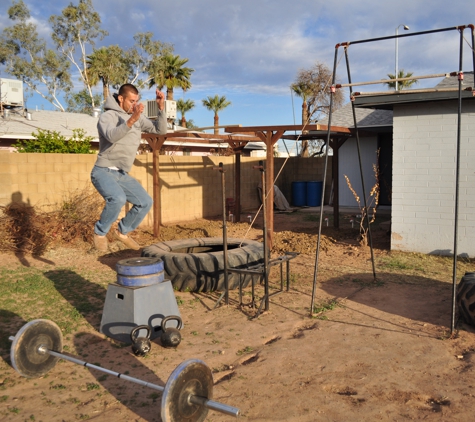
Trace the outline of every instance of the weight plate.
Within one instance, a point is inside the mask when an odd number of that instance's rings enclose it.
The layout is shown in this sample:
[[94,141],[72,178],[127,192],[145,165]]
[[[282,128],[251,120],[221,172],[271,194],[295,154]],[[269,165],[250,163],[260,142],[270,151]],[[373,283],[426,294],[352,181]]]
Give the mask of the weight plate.
[[40,350],[41,346],[60,353],[62,352],[62,334],[60,329],[54,322],[43,319],[38,319],[25,324],[17,333],[12,343],[10,354],[12,366],[19,374],[27,378],[37,378],[46,374],[56,365],[58,358]]
[[164,281],[164,271],[155,274],[135,276],[117,275],[117,283],[121,285],[135,287],[145,286],[160,283]]
[[163,262],[160,258],[154,257],[141,257],[137,258],[131,258],[122,260],[116,263],[116,270],[118,274],[123,275],[147,275],[154,274],[160,272],[164,270],[164,266]]
[[161,416],[163,422],[200,422],[204,421],[208,413],[208,409],[204,406],[193,404],[189,402],[189,396],[192,395],[203,397],[210,400],[212,399],[213,379],[211,371],[205,363],[196,359],[190,359],[177,366],[170,376],[166,384],[165,389],[162,395],[161,408]]

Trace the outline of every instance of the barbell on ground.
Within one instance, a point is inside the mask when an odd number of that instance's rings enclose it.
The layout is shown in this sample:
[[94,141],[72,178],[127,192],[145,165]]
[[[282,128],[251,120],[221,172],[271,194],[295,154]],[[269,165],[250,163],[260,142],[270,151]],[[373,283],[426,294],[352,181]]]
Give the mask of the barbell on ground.
[[13,368],[21,375],[27,378],[39,378],[53,369],[59,359],[63,359],[85,367],[97,370],[124,380],[157,390],[162,392],[161,409],[162,422],[202,422],[210,409],[235,417],[240,415],[240,409],[215,401],[211,400],[213,395],[213,377],[210,369],[203,361],[196,359],[189,359],[178,365],[173,371],[164,387],[151,383],[92,364],[62,353],[63,342],[61,330],[54,322],[44,319],[39,319],[28,322],[13,336],[8,337],[12,342],[10,355]]

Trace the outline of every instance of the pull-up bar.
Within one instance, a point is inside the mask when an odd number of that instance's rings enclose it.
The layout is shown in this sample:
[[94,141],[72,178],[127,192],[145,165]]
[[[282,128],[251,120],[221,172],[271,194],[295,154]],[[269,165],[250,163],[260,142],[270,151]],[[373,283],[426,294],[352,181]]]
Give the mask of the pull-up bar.
[[378,41],[388,40],[397,38],[410,37],[419,35],[423,35],[435,33],[444,32],[455,30],[463,30],[469,27],[473,32],[475,28],[473,24],[468,24],[470,25],[465,25],[445,28],[441,29],[430,30],[417,32],[405,33],[394,35],[363,40],[351,41],[336,44],[335,48],[337,49],[340,47],[346,47],[352,44],[359,44]]

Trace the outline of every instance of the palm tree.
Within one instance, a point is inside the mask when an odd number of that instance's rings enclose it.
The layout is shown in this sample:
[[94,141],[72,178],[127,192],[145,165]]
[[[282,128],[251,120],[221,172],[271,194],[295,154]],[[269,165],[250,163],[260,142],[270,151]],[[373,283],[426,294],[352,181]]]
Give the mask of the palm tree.
[[222,111],[232,103],[227,100],[225,96],[219,97],[217,94],[213,97],[209,96],[205,99],[202,100],[203,105],[209,110],[214,112],[214,134],[219,134],[219,117],[218,112]]
[[148,70],[149,75],[151,79],[149,83],[150,88],[155,85],[161,90],[166,86],[167,88],[167,100],[173,100],[173,92],[174,88],[180,88],[185,91],[191,88],[190,76],[194,69],[184,66],[188,61],[188,59],[182,59],[179,55],[165,54],[165,55],[152,62]]
[[[306,84],[302,82],[291,84],[291,90],[298,96],[302,99],[302,125],[304,126],[308,124],[308,106],[307,101],[311,96],[313,92],[311,87]],[[301,151],[300,156],[304,157],[308,157],[308,141],[303,139],[301,146]],[[308,131],[303,130],[302,133],[308,133]]]
[[123,59],[124,55],[123,51],[118,45],[113,45],[108,47],[104,47],[94,50],[92,54],[88,56],[86,62],[87,66],[86,71],[92,87],[102,81],[103,86],[103,97],[105,101],[109,95],[109,86],[115,84],[120,84],[127,80],[128,70],[126,65]]
[[192,100],[187,100],[179,99],[176,103],[177,110],[182,113],[181,114],[181,126],[186,127],[186,123],[185,114],[189,111],[195,107],[195,102]]
[[[398,84],[398,90],[401,90],[406,89],[412,86],[413,85],[418,83],[418,79],[409,79],[411,80],[399,81]],[[398,72],[397,79],[404,78],[409,78],[414,75],[412,74],[414,73],[410,72],[405,73],[404,69],[400,69]],[[395,80],[390,82],[386,82],[386,85],[387,83],[389,89],[394,89],[396,88],[396,84]],[[396,79],[395,75],[393,74],[388,74],[387,76],[391,79]]]

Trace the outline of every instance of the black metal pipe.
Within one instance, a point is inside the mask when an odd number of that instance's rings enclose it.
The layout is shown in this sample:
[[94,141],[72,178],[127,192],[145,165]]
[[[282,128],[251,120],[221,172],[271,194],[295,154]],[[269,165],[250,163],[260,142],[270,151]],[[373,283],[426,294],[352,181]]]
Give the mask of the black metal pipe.
[[329,148],[331,136],[331,129],[332,111],[334,95],[335,92],[334,87],[336,79],[336,73],[338,53],[338,46],[335,50],[331,89],[329,109],[328,126],[326,142],[325,159],[323,182],[320,209],[319,227],[314,268],[314,272],[312,293],[310,309],[310,315],[312,315],[314,307],[318,274],[319,253],[320,249],[322,228],[323,216],[324,201],[325,189],[328,165]]
[[265,177],[265,170],[264,166],[263,161],[259,161],[259,168],[261,172],[261,179],[263,195],[263,231],[264,253],[264,278],[265,300],[265,310],[268,311],[269,309],[269,281],[268,274],[269,254],[267,238],[267,215],[266,211],[267,201]]
[[462,99],[462,84],[463,76],[462,72],[463,60],[463,30],[460,30],[460,45],[459,60],[458,107],[457,133],[456,148],[456,169],[455,192],[454,232],[453,274],[452,299],[451,326],[451,333],[453,333],[455,328],[456,298],[457,282],[457,266],[458,244],[458,231],[459,197],[460,164],[461,129]]
[[229,290],[228,275],[228,271],[227,240],[227,231],[226,208],[225,181],[225,173],[222,161],[220,162],[218,168],[214,168],[214,170],[219,170],[221,174],[222,200],[223,228],[223,260],[224,282],[224,292],[221,294],[214,307],[215,309],[219,304],[224,296],[225,299],[225,304],[229,306]]
[[398,38],[409,37],[434,33],[443,32],[454,30],[459,30],[460,28],[464,28],[471,25],[465,25],[463,26],[458,26],[432,30],[423,31],[410,33],[404,33],[396,35],[387,36],[368,39],[352,41],[349,41],[337,44],[336,46],[337,50],[340,46],[346,47],[350,45],[366,43],[378,41],[388,40]]

